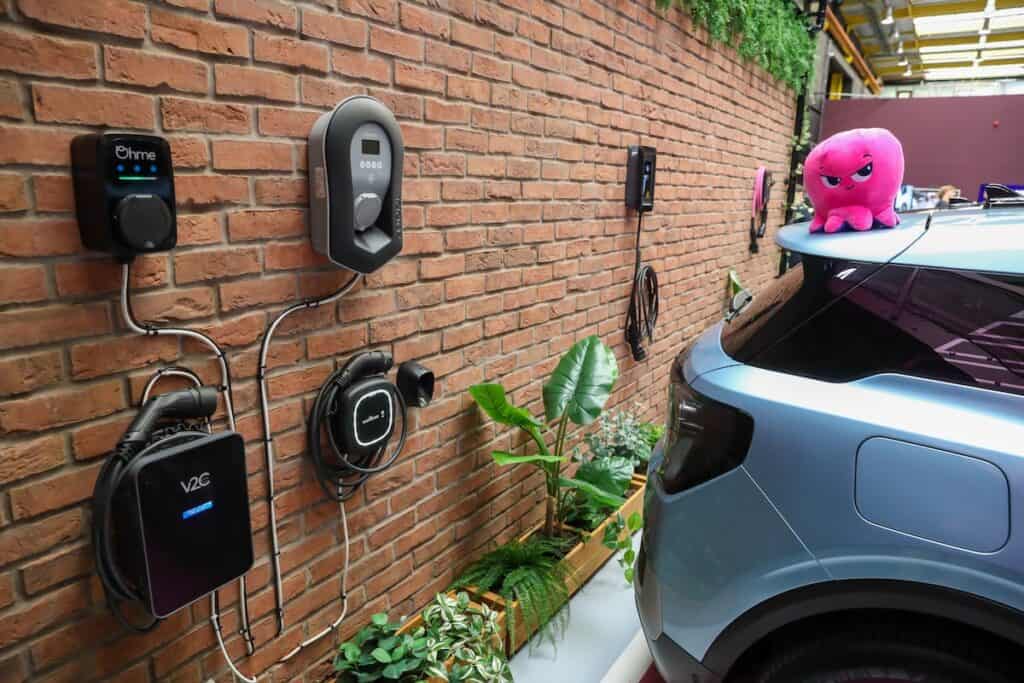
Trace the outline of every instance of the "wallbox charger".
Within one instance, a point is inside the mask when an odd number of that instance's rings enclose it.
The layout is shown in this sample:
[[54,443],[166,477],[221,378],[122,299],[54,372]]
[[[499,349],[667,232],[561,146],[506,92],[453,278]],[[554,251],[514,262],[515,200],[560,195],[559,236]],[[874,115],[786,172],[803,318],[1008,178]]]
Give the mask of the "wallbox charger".
[[76,210],[82,242],[89,249],[113,254],[120,261],[130,261],[136,254],[168,250],[176,245],[176,211],[171,154],[167,140],[157,136],[114,133],[96,133],[74,137],[71,145],[73,182]]
[[141,590],[151,613],[158,618],[163,618],[236,579],[250,569],[254,561],[252,544],[243,439],[238,433],[224,432],[152,452],[134,460],[128,467],[115,495],[114,514],[119,561],[123,570]]
[[399,253],[402,247],[402,213],[401,196],[404,156],[401,132],[393,114],[375,98],[360,95],[346,99],[333,110],[322,115],[314,124],[308,140],[311,239],[314,249],[339,265],[363,274],[373,272]]
[[[187,423],[180,422],[160,428],[160,421],[208,418],[217,408],[217,390],[209,387],[171,392],[152,398],[140,410],[99,473],[93,495],[93,541],[96,567],[113,613],[134,630],[147,630],[165,617],[248,572],[254,562],[243,437],[234,431],[215,434],[189,430]],[[154,619],[143,627],[127,622],[116,603],[127,600],[139,600]]]
[[656,164],[656,148],[647,146],[629,146],[627,154],[626,201],[626,207],[642,212],[652,211],[654,203],[654,199]]

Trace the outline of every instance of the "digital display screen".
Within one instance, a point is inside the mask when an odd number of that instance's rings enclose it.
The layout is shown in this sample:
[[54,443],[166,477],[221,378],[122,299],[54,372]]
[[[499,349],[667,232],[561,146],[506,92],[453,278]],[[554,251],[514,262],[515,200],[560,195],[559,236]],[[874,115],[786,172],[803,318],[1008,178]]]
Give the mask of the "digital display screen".
[[364,138],[361,143],[362,153],[365,155],[380,155],[380,142],[378,139]]

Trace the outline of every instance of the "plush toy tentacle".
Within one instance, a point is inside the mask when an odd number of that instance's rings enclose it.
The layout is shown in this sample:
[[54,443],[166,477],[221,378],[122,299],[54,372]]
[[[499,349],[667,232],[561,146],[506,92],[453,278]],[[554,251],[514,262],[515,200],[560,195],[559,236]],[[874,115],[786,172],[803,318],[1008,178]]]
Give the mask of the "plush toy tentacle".
[[883,211],[876,216],[875,217],[879,222],[888,227],[893,227],[901,221],[893,208],[888,209]]
[[847,218],[849,223],[854,230],[863,231],[872,228],[874,218],[869,208],[861,206],[852,206],[846,208]]
[[825,224],[825,220],[815,213],[810,223],[809,230],[812,233],[821,231]]
[[825,233],[834,233],[840,231],[845,221],[844,215],[836,211],[832,211],[829,215],[824,225]]

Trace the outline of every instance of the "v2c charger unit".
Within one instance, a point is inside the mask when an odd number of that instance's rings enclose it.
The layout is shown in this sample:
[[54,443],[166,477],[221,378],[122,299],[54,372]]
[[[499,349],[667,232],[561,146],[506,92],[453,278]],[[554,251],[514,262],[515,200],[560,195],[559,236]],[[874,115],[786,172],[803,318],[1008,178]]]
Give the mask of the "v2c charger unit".
[[170,148],[166,140],[157,136],[114,133],[95,133],[75,137],[71,145],[73,181],[76,210],[82,242],[89,249],[113,254],[121,262],[131,261],[135,254],[168,250],[175,246],[177,237],[174,185]]
[[137,599],[155,619],[163,618],[242,576],[250,569],[254,561],[243,437],[232,431],[214,434],[189,430],[183,422],[169,428],[158,427],[159,421],[209,418],[217,406],[217,390],[209,387],[167,393],[150,400],[141,409],[98,475],[93,497],[94,515],[93,541],[97,570],[114,613],[124,620],[116,602]]
[[402,204],[401,200],[404,148],[400,129],[391,111],[373,97],[355,96],[345,100],[333,110],[322,115],[313,126],[308,143],[309,165],[311,239],[314,249],[338,265],[363,274],[374,272],[402,250]]

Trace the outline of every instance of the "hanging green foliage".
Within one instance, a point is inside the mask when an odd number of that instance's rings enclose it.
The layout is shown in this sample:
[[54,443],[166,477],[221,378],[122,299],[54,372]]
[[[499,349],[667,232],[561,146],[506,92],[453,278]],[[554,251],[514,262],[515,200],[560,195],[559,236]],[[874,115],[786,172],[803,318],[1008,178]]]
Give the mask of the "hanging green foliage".
[[667,9],[674,4],[689,12],[697,24],[705,27],[713,39],[738,45],[738,51],[744,58],[756,61],[774,76],[796,89],[800,89],[813,64],[814,41],[807,29],[807,24],[798,14],[791,0],[655,0],[659,9]]

